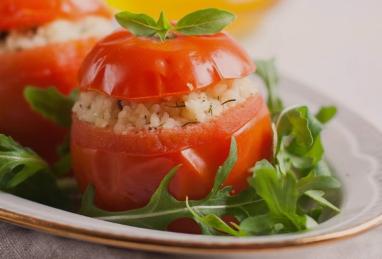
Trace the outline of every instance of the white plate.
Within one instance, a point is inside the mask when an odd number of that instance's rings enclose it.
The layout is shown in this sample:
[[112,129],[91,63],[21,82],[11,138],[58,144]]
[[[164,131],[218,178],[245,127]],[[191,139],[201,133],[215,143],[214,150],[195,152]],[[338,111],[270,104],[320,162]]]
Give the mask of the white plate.
[[164,252],[203,253],[244,252],[311,244],[326,241],[339,239],[360,233],[382,223],[382,134],[362,118],[348,109],[336,103],[329,98],[289,79],[283,79],[281,85],[282,94],[288,105],[301,104],[308,104],[313,110],[322,105],[336,104],[339,109],[339,115],[328,125],[323,137],[329,162],[334,168],[343,184],[343,192],[342,210],[340,214],[320,225],[314,230],[304,233],[242,238],[228,237],[217,237],[183,234],[137,228],[103,221],[56,209],[42,205],[8,194],[0,192],[0,218],[5,221],[23,226],[67,237],[121,247]]

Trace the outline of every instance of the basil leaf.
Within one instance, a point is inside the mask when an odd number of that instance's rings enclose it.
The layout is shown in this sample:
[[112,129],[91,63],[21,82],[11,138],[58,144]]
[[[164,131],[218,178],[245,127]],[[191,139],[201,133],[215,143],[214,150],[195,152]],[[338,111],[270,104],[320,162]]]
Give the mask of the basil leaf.
[[278,89],[278,85],[279,79],[278,72],[276,68],[274,58],[269,60],[255,60],[256,66],[256,74],[261,78],[265,85],[267,92],[267,104],[273,118],[277,118],[277,117],[284,108],[283,102],[279,96]]
[[163,11],[160,14],[160,16],[157,22],[157,26],[158,25],[160,29],[157,33],[160,38],[162,41],[166,39],[167,37],[167,35],[171,27],[171,25],[169,21],[165,15]]
[[157,32],[161,30],[156,21],[151,17],[145,14],[137,14],[126,11],[119,13],[115,15],[115,17],[118,23],[123,27],[127,29],[132,33],[138,36],[152,36],[156,34]]
[[27,86],[24,91],[24,96],[27,102],[30,104],[31,108],[40,114],[44,117],[52,121],[62,127],[69,128],[71,124],[71,113],[72,107],[75,101],[76,96],[76,92],[73,92],[70,96],[66,96],[62,94],[54,87],[44,88],[40,88],[31,86]]
[[319,111],[316,115],[316,117],[320,122],[324,124],[329,122],[336,114],[337,112],[337,108],[334,106],[323,106],[325,107],[321,107]]
[[209,9],[204,9],[193,12],[185,16],[179,20],[175,27],[176,31],[180,32],[186,35],[199,35],[214,34],[222,30],[235,19],[235,15],[227,11],[222,10],[213,8],[207,8]]

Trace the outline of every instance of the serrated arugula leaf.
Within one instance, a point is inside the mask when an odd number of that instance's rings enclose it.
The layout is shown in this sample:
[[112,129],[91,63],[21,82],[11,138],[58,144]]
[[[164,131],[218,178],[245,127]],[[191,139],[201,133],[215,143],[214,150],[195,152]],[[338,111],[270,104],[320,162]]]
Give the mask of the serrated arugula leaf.
[[322,123],[324,124],[329,122],[336,114],[337,112],[337,108],[334,106],[324,106],[323,108],[322,106],[316,115],[316,118]]
[[58,187],[55,179],[51,172],[48,164],[34,152],[28,148],[23,147],[11,138],[0,133],[0,190],[14,194],[21,197],[56,207],[68,209],[70,205],[68,200]]
[[288,172],[285,174],[281,173],[266,160],[262,160],[256,164],[256,166],[252,169],[253,173],[253,177],[249,179],[249,184],[255,189],[257,193],[266,203],[269,209],[269,214],[273,221],[274,221],[278,224],[282,224],[284,229],[287,231],[298,231],[306,229],[306,220],[305,216],[297,214],[297,204],[299,196],[297,185],[297,180],[294,175]]
[[255,60],[256,65],[256,69],[255,73],[262,79],[265,85],[267,92],[267,104],[272,116],[272,118],[276,118],[280,114],[284,107],[283,103],[279,95],[278,90],[278,86],[279,78],[277,69],[275,65],[275,59],[268,60]]
[[196,11],[189,14],[180,19],[177,23],[175,29],[183,34],[188,35],[194,35],[213,34],[219,32],[223,29],[235,19],[235,15],[227,11],[222,10],[214,8],[209,8]]
[[194,219],[201,227],[203,233],[208,235],[212,235],[217,233],[215,232],[218,231],[234,236],[241,236],[243,235],[239,231],[234,229],[225,222],[220,218],[217,215],[213,214],[202,215],[198,213],[195,209],[190,206],[188,202],[188,199],[186,199],[186,205],[188,209],[192,215]]
[[323,197],[325,194],[325,192],[324,191],[316,190],[309,190],[304,193],[304,194],[311,198],[317,202],[321,205],[329,208],[337,212],[340,212],[340,209],[338,208],[330,202]]
[[5,190],[11,189],[18,185],[40,171],[48,170],[48,164],[42,159],[33,151],[31,149],[25,148],[13,140],[13,139],[2,134],[0,134],[0,189]]
[[138,36],[152,36],[156,34],[157,32],[161,30],[156,21],[151,17],[145,14],[137,14],[126,11],[119,13],[115,15],[115,17],[118,23],[123,27],[127,29],[132,33]]
[[33,109],[44,117],[52,121],[58,125],[67,128],[69,128],[71,124],[71,111],[75,101],[77,93],[74,91],[71,95],[67,96],[60,93],[55,87],[43,88],[35,87],[31,86],[27,86],[24,90],[24,96],[26,100]]
[[264,215],[260,215],[249,217],[242,221],[239,227],[242,235],[250,236],[251,235],[268,235],[282,233],[285,228],[284,224],[280,223],[281,222],[277,218],[272,216],[272,214],[262,214]]
[[319,190],[336,189],[340,188],[341,184],[340,183],[337,179],[332,176],[320,175],[315,175],[313,171],[306,176],[300,179],[299,180],[297,184],[298,191],[300,195],[303,195],[306,191],[313,190]]
[[304,175],[311,170],[316,167],[323,157],[324,151],[321,141],[320,134],[323,126],[309,111],[309,109],[305,106],[301,106],[297,107],[294,107],[284,110],[280,115],[276,125],[278,140],[275,156],[283,173],[294,168]]

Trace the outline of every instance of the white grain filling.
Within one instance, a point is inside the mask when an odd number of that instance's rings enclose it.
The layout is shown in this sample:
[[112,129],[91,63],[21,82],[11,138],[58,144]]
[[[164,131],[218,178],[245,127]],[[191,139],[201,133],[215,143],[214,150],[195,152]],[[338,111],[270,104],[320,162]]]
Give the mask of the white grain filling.
[[82,19],[74,21],[59,19],[34,29],[24,30],[13,30],[6,33],[2,40],[0,40],[0,52],[11,52],[18,51],[40,47],[53,43],[60,43],[74,40],[92,38],[100,38],[108,34],[113,31],[113,25],[111,20],[98,16],[87,16]]
[[81,93],[79,99],[73,107],[73,111],[81,121],[90,123],[97,127],[104,128],[108,127],[113,128],[114,132],[121,134],[142,129],[153,130],[162,128],[167,129],[182,127],[190,124],[206,122],[221,115],[227,109],[243,102],[251,96],[258,94],[256,83],[247,78],[225,81],[213,86],[175,98],[173,97],[164,99],[159,103],[145,102],[120,101],[111,97],[91,91]]

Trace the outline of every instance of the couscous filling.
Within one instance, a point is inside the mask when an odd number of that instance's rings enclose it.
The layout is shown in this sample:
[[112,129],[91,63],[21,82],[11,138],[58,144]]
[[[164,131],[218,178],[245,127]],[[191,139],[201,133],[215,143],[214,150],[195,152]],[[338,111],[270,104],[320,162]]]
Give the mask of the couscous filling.
[[58,43],[81,39],[92,38],[100,38],[108,34],[113,30],[113,26],[110,20],[99,16],[87,16],[82,19],[76,21],[64,20],[57,20],[42,26],[25,30],[14,30],[5,32],[5,31],[0,32],[0,52],[14,52],[44,46],[53,43]]
[[258,94],[256,83],[248,78],[223,81],[216,85],[212,86],[181,96],[164,98],[160,101],[152,102],[139,102],[118,100],[108,96],[92,91],[80,93],[79,99],[74,106],[73,111],[80,120],[93,124],[94,126],[103,128],[110,127],[117,133],[121,134],[142,129],[151,130],[155,130],[161,128],[168,129],[180,127],[184,127],[191,124],[206,122],[221,115],[227,109],[244,102],[250,97]]

